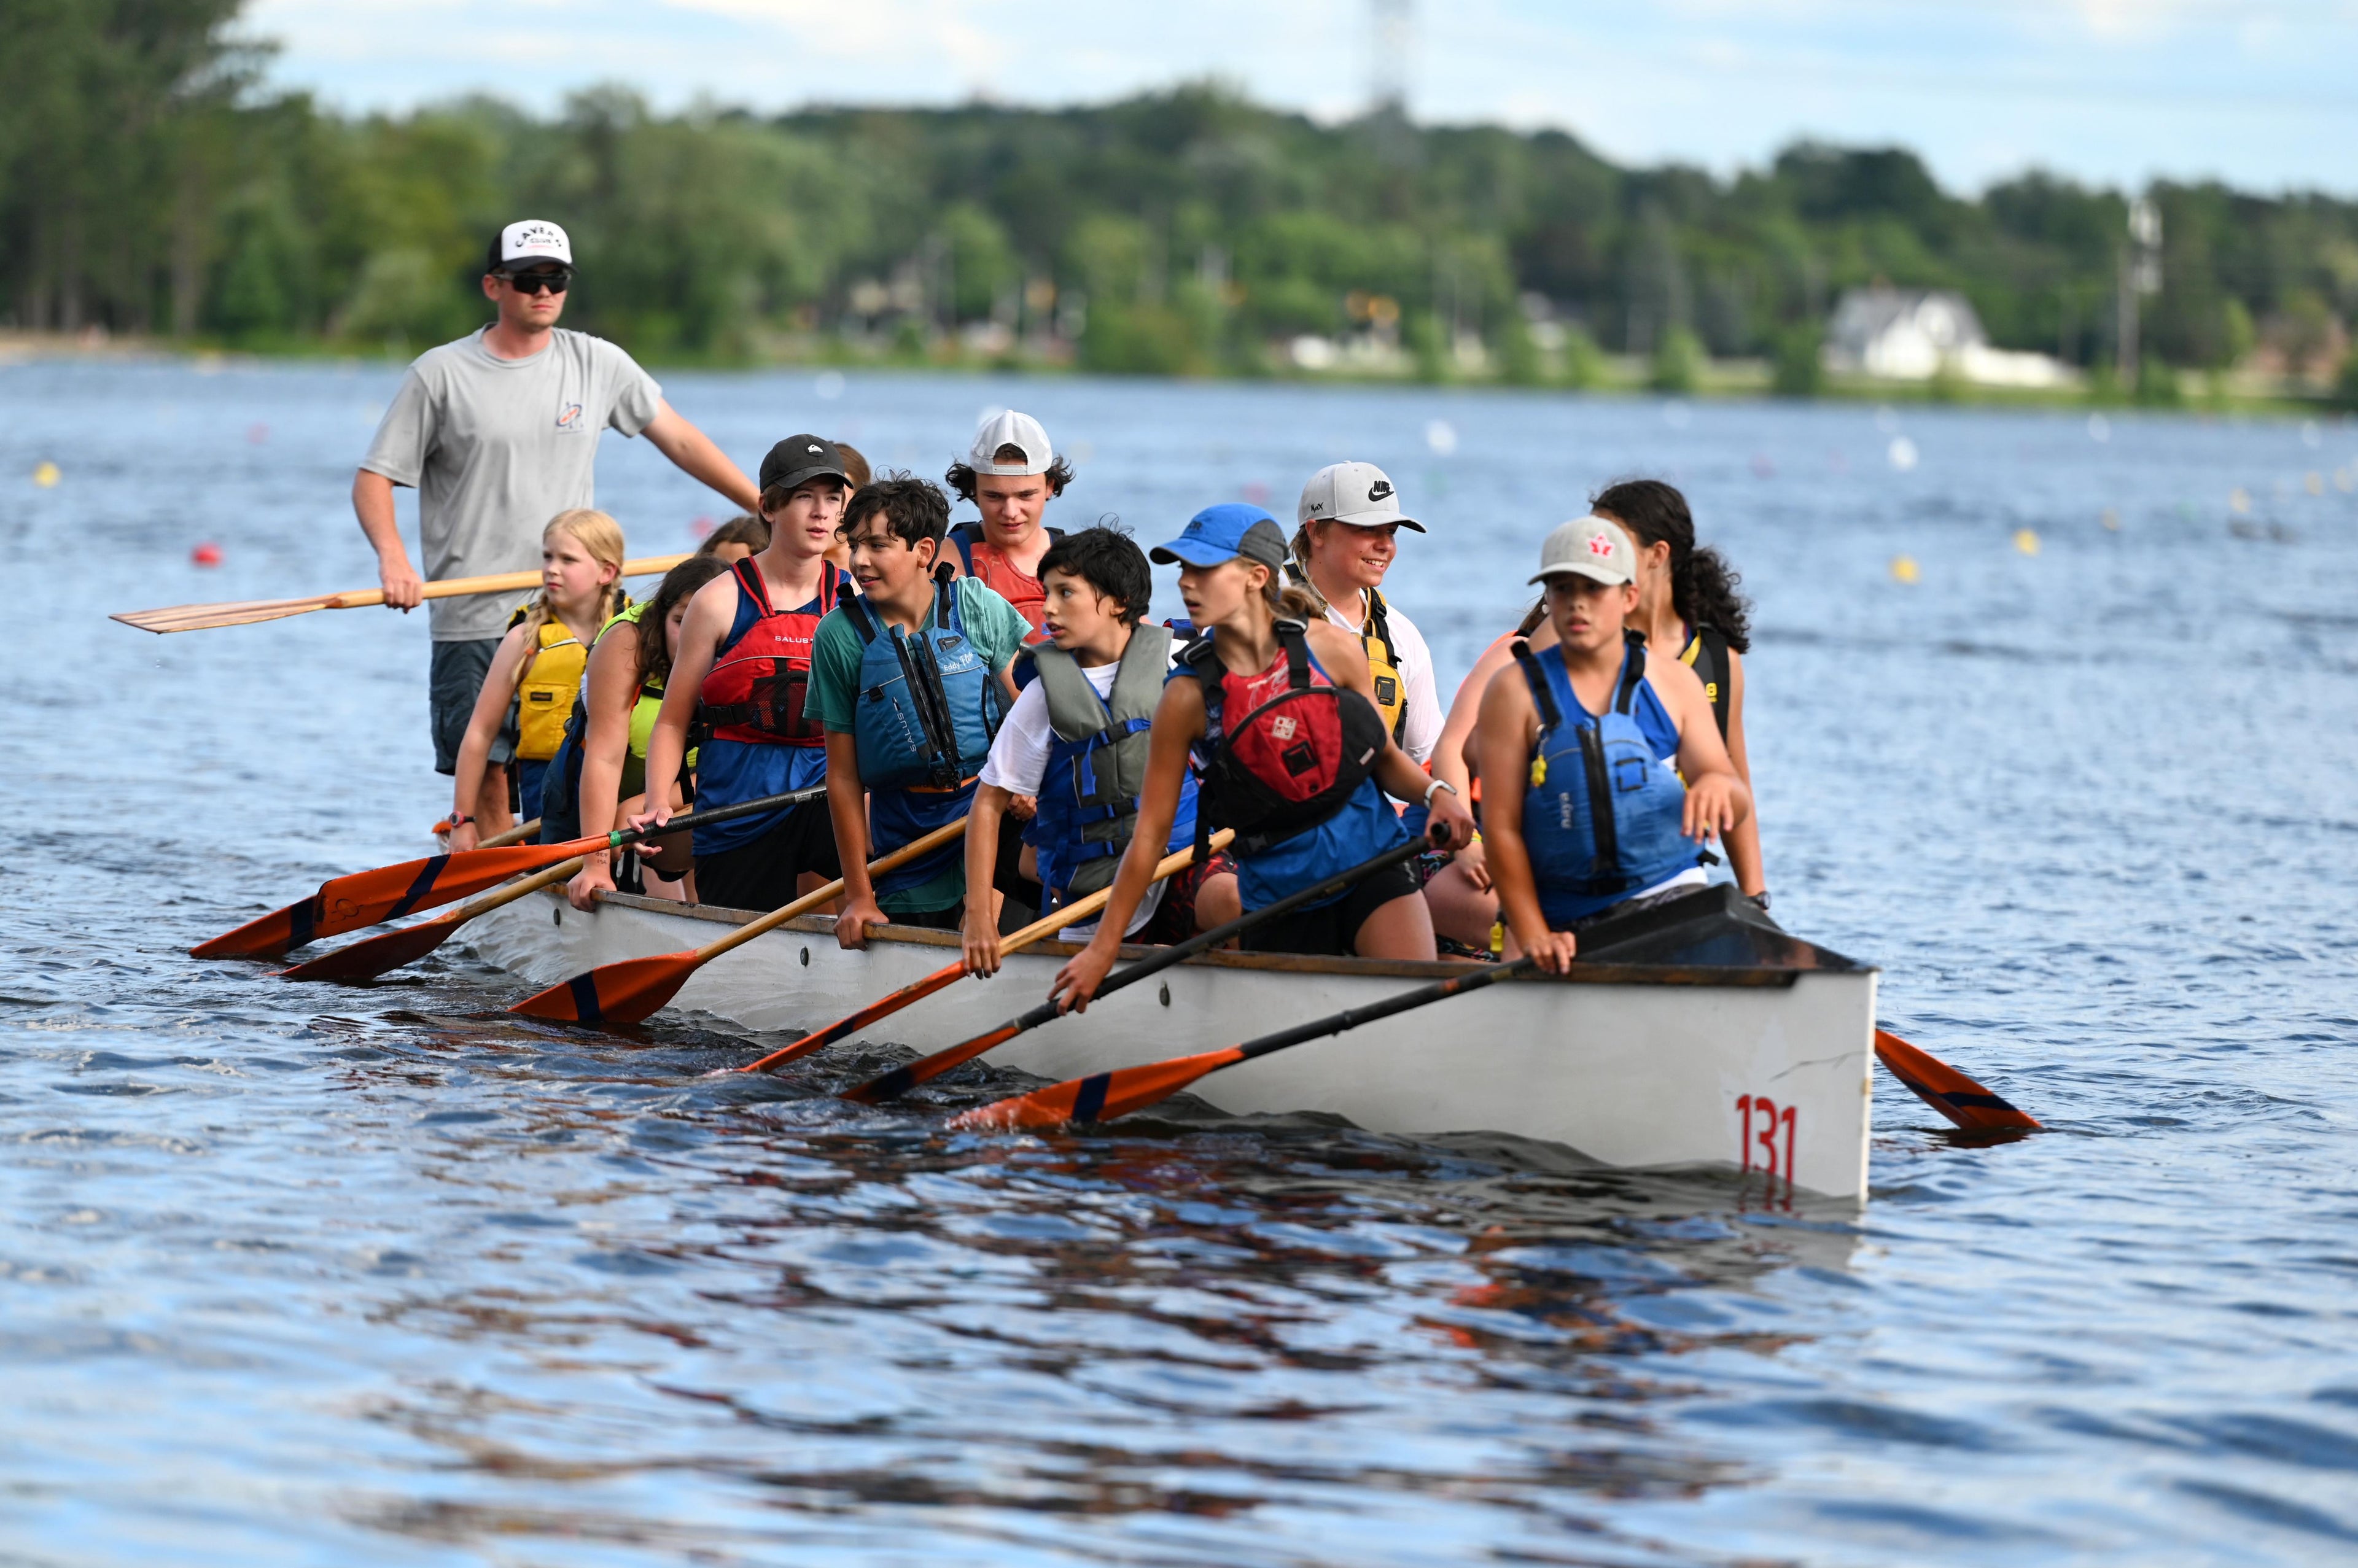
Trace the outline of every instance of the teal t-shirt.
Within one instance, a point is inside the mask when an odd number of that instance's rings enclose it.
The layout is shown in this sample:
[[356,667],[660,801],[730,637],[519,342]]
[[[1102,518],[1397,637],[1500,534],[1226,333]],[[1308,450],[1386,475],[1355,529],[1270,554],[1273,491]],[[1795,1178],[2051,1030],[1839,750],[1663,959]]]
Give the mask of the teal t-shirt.
[[[863,643],[842,609],[837,608],[821,622],[813,642],[811,675],[804,708],[831,733],[854,733]],[[1005,669],[1033,630],[1021,612],[1000,594],[972,577],[957,579],[958,610],[968,638],[995,674]],[[920,914],[949,908],[964,899],[963,857],[957,857],[946,871],[926,881],[881,897],[879,903],[888,913]]]

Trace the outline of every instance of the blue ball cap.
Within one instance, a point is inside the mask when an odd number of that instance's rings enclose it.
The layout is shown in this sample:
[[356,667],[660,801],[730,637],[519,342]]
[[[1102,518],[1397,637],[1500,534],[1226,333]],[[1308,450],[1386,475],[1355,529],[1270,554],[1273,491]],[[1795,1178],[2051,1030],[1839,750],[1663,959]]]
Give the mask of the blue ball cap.
[[1180,537],[1152,549],[1149,557],[1157,564],[1183,564],[1206,568],[1240,557],[1277,568],[1284,566],[1289,555],[1286,538],[1273,516],[1262,508],[1244,503],[1226,503],[1206,508],[1192,517]]

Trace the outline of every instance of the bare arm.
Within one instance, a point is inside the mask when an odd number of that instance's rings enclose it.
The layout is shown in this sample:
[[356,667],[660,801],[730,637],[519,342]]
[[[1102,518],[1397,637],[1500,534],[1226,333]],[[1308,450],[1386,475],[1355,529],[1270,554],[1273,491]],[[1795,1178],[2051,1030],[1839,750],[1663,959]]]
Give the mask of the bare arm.
[[1484,830],[1490,878],[1498,896],[1501,915],[1522,952],[1536,957],[1543,968],[1558,973],[1565,972],[1577,951],[1574,934],[1551,932],[1539,901],[1534,872],[1521,828],[1529,761],[1537,729],[1537,716],[1526,680],[1511,667],[1496,672],[1481,697],[1472,744],[1483,776],[1490,781],[1485,794]]
[[679,469],[725,497],[742,511],[752,512],[758,507],[758,490],[746,476],[700,429],[674,410],[667,401],[658,399],[657,414],[641,432]]
[[974,796],[964,842],[966,894],[963,920],[963,949],[968,973],[983,979],[996,973],[1000,966],[997,935],[997,914],[992,897],[1001,820],[1016,796],[1001,786],[980,783]]
[[1050,997],[1065,997],[1066,1011],[1083,1011],[1114,964],[1123,935],[1152,881],[1174,823],[1191,745],[1205,733],[1206,715],[1200,687],[1193,680],[1174,680],[1165,684],[1151,728],[1147,773],[1130,841],[1112,885],[1108,904],[1090,944],[1065,964],[1052,983]]
[[1650,668],[1648,679],[1679,727],[1678,768],[1687,792],[1682,829],[1689,838],[1725,835],[1750,814],[1750,795],[1730,761],[1700,678],[1687,665],[1674,662],[1659,668]]
[[[1741,892],[1755,897],[1767,890],[1756,811],[1751,812],[1725,836],[1725,844]],[[1728,650],[1729,710],[1725,744],[1732,764],[1749,793],[1752,785],[1744,723],[1745,678],[1741,656],[1732,647]]]
[[[480,794],[489,750],[503,721],[518,683],[518,672],[525,654],[522,626],[509,631],[503,638],[480,690],[455,763],[452,819],[464,816]],[[453,827],[449,849],[458,852],[476,848],[477,825],[469,820]]]
[[353,510],[364,535],[377,555],[385,605],[406,611],[422,604],[422,580],[409,562],[399,531],[391,480],[367,469],[357,470],[352,493]]
[[[607,831],[616,825],[620,782],[628,745],[631,715],[634,703],[638,626],[633,622],[617,622],[600,636],[590,651],[584,677],[584,700],[588,722],[581,746],[581,768],[576,799],[582,834]],[[568,883],[568,896],[577,908],[590,909],[600,892],[613,889],[611,849],[586,854],[584,867]]]
[[864,781],[860,773],[855,736],[829,731],[827,735],[827,798],[845,888],[836,929],[840,947],[864,949],[868,926],[887,922],[877,900],[867,868],[871,846]]
[[1462,791],[1468,789],[1474,770],[1468,766],[1468,743],[1473,735],[1491,675],[1511,663],[1512,634],[1498,639],[1486,650],[1458,688],[1430,763],[1433,777],[1446,779]]

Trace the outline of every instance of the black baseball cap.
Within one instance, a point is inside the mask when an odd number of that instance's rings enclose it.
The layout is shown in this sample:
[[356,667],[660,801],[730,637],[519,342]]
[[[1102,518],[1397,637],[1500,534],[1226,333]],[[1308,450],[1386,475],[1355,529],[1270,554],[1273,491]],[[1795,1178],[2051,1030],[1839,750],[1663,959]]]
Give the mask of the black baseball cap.
[[763,460],[759,472],[759,488],[765,492],[776,486],[795,487],[817,477],[833,476],[849,487],[850,481],[840,452],[832,441],[814,435],[797,434],[777,443]]

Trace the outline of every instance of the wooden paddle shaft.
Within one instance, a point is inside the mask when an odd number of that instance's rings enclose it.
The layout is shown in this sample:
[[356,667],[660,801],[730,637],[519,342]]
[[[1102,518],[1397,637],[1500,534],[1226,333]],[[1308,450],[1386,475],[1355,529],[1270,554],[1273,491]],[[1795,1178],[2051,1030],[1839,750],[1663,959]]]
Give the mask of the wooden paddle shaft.
[[[1104,910],[1113,891],[1110,885],[1073,903],[1001,939],[998,950],[1002,958]],[[1151,881],[1159,882],[1191,866],[1195,853],[1193,846],[1168,855],[1157,864]],[[1226,848],[1234,837],[1233,830],[1222,829],[1212,835],[1208,848],[1214,852]]]
[[[542,572],[535,570],[430,581],[422,584],[421,599],[429,600],[534,589],[542,585]],[[620,575],[629,577],[662,574],[691,557],[686,554],[625,560]],[[382,605],[385,600],[382,589],[337,593],[326,596],[320,600],[320,609],[339,609]]]
[[[845,883],[839,878],[817,891],[744,925],[730,934],[696,950],[695,961],[698,966],[841,895]],[[962,817],[869,863],[870,875],[894,869],[964,835],[968,820]]]
[[542,818],[536,817],[518,825],[504,832],[481,841],[477,847],[481,849],[503,848],[527,841],[537,834],[542,825]]
[[569,879],[583,868],[584,858],[577,857],[544,869],[469,902],[443,917],[453,925],[461,924],[514,902],[532,892]]

